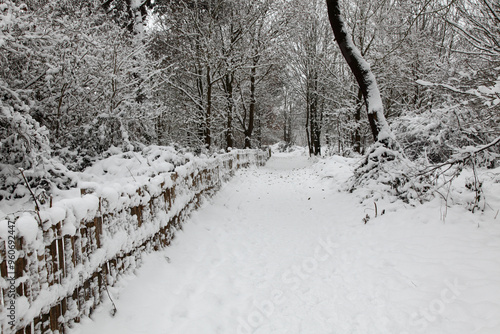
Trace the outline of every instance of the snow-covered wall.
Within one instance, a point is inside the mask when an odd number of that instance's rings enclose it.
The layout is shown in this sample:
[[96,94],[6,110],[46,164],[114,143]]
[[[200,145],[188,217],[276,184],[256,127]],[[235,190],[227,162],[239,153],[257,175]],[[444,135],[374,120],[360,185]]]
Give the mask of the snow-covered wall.
[[[120,275],[139,266],[143,252],[168,246],[185,217],[199,204],[201,195],[212,193],[239,168],[251,165],[263,165],[268,158],[268,152],[256,150],[236,150],[229,153],[210,158],[192,160],[186,164],[176,167],[174,172],[160,173],[146,180],[140,185],[112,187],[105,184],[83,183],[87,187],[80,190],[81,196],[58,200],[49,208],[39,212],[41,223],[36,212],[22,214],[10,222],[2,222],[0,232],[1,297],[0,314],[1,332],[38,333],[64,332],[66,327],[83,316],[88,316],[106,295],[106,285],[113,285]],[[13,294],[15,288],[15,328],[11,327],[13,318],[8,310]],[[13,261],[9,267],[9,254]],[[7,279],[15,276],[15,281]],[[11,231],[4,228],[12,227]]]

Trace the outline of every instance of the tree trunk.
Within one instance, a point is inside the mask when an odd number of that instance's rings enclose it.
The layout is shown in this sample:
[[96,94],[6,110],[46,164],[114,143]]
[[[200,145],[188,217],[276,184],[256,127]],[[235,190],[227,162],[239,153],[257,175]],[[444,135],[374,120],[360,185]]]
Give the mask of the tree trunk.
[[379,90],[374,76],[368,63],[365,61],[360,52],[354,44],[351,37],[347,31],[347,28],[341,16],[339,2],[338,0],[326,0],[328,8],[328,13],[330,22],[334,35],[342,54],[349,66],[357,81],[367,107],[368,118],[374,140],[381,142],[388,147],[394,139],[386,120],[383,111],[383,105]]
[[255,121],[256,125],[256,129],[255,133],[257,142],[257,148],[261,148],[262,146],[262,128],[261,119],[259,115],[257,113]]
[[245,131],[245,148],[251,148],[251,138],[254,127],[254,123],[256,103],[255,91],[256,91],[256,61],[254,58],[254,65],[251,69],[250,84],[250,94],[249,117],[249,121],[248,126]]
[[306,93],[306,127],[305,125],[307,142],[309,150],[310,157],[313,153],[313,151],[311,139],[310,125],[311,119],[310,121],[311,115],[310,92],[310,91],[309,85],[307,82]]
[[356,126],[354,136],[354,143],[353,148],[355,153],[361,153],[361,134],[360,130],[361,124],[361,112],[363,108],[362,97],[362,93],[360,89],[358,92],[358,104],[360,106],[356,108],[355,118],[356,124]]
[[312,80],[313,88],[311,93],[310,108],[311,117],[310,122],[311,141],[312,153],[317,156],[321,154],[321,146],[320,142],[321,130],[320,118],[318,104],[319,104],[318,87],[318,76],[316,71],[314,71]]
[[288,129],[287,131],[288,121],[287,117],[288,115],[286,108],[285,106],[284,112],[284,116],[283,131],[283,139],[286,144],[289,144]]
[[310,117],[309,122],[310,146],[310,154],[318,155],[319,143],[319,126],[317,116],[318,111],[317,104],[317,95],[313,92],[311,94],[309,110]]
[[283,117],[284,115],[283,130],[283,141],[287,144],[289,144],[288,134],[287,130],[288,122],[288,111],[287,113],[288,107],[288,99],[286,91],[285,90],[284,99],[284,105],[283,112],[284,110]]
[[196,86],[197,90],[198,98],[200,102],[198,105],[198,113],[196,122],[195,127],[196,125],[197,139],[200,144],[205,142],[205,108],[203,107],[204,93],[203,73],[201,65],[197,65],[195,70],[197,74],[196,81]]
[[206,81],[207,79],[207,105],[205,117],[205,145],[207,149],[209,149],[211,145],[211,124],[212,102],[212,85],[210,71],[210,66],[207,66]]
[[235,74],[231,73],[226,75],[225,82],[225,86],[227,101],[227,115],[226,138],[226,149],[234,147],[233,128],[232,122],[233,120],[233,111],[234,107],[233,94],[233,85],[234,75]]

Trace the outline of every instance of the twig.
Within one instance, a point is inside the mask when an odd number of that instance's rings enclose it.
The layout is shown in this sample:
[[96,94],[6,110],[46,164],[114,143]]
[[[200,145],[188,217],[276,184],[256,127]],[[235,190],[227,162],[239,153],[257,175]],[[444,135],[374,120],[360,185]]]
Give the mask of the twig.
[[32,85],[41,79],[47,74],[45,70],[41,75],[34,79],[29,83],[25,86],[24,85],[23,90],[27,89]]
[[131,175],[135,182],[137,182],[137,181],[131,172],[131,171],[128,166],[126,166],[127,170],[128,170],[130,175]]
[[24,174],[24,170],[21,168],[19,168],[19,170],[27,186],[27,187],[33,198],[35,203],[36,212],[39,220],[39,225],[43,230],[43,223],[39,211],[40,213],[40,207],[37,200],[35,195],[30,186]]

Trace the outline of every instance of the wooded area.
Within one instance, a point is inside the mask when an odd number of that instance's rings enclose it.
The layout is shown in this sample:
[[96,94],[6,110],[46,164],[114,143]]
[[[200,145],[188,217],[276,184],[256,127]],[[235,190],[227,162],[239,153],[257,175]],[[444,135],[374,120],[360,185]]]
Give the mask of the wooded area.
[[[494,184],[499,184],[500,130],[500,2],[491,0],[0,0],[0,309],[16,304],[19,323],[10,324],[6,312],[2,312],[1,326],[22,333],[64,331],[81,317],[90,315],[120,273],[133,269],[142,252],[166,246],[186,213],[196,206],[202,193],[211,193],[239,167],[264,163],[273,151],[278,153],[273,167],[263,174],[255,172],[230,195],[257,206],[264,201],[280,219],[310,221],[319,217],[328,229],[334,215],[343,214],[344,236],[356,235],[351,228],[356,219],[361,227],[392,209],[391,222],[382,232],[385,237],[405,216],[401,211],[433,204],[427,211],[438,210],[443,223],[452,204],[460,205],[454,216],[490,210],[488,217],[476,215],[462,225],[476,228],[476,217],[497,219],[499,205],[486,203],[486,195],[496,200]],[[352,263],[376,268],[395,267],[390,260],[374,265],[372,244],[361,263],[349,253],[362,242],[354,241],[342,256],[348,265],[342,277],[336,270],[328,275],[328,286],[341,291],[329,278],[337,276],[357,291],[362,282],[352,278]],[[484,290],[484,278],[496,278],[494,270],[477,281],[481,291],[471,304],[480,316],[489,306],[477,303],[486,292],[493,301],[497,282],[493,280],[490,291]],[[406,233],[382,253],[391,255],[405,242],[414,242],[411,227],[421,216],[417,214],[401,229]],[[432,276],[437,263],[433,258],[443,252],[443,265],[452,262],[462,272],[461,253],[451,262],[446,256],[453,251],[445,245],[428,256]],[[487,241],[472,240],[484,254],[491,254],[497,233],[486,230]],[[266,191],[267,198],[247,195],[258,176],[264,181],[254,191]],[[418,288],[402,271],[400,286]],[[483,274],[498,267],[495,262],[483,262]],[[355,194],[346,208],[341,208],[347,190]],[[455,239],[465,250],[471,240]],[[379,289],[386,294],[386,271]],[[282,203],[304,208],[295,213]],[[375,312],[374,319],[389,323],[388,319]],[[426,232],[421,244],[423,250],[431,233]],[[418,256],[407,256],[410,268]],[[347,317],[360,320],[358,310]],[[308,156],[333,156],[328,159],[312,159]],[[470,258],[469,272],[478,269]],[[281,231],[292,230],[287,220]],[[379,305],[364,303],[378,312]],[[287,190],[295,197],[280,197]],[[284,250],[296,242],[285,241]],[[315,187],[314,198],[306,191]],[[368,286],[371,301],[375,290]],[[348,304],[354,300],[348,289]],[[271,196],[266,187],[277,189]],[[240,203],[229,210],[240,211]]]
[[[308,145],[311,155],[365,153],[385,126],[385,117],[406,156],[413,161],[422,161],[425,165],[445,162],[462,149],[490,144],[499,136],[500,76],[500,5],[493,0],[394,1],[328,1],[330,13],[324,0],[261,0],[257,1],[227,0],[108,0],[58,1],[42,0],[10,1],[0,3],[0,83],[2,110],[0,121],[1,199],[22,196],[25,190],[17,168],[28,170],[28,180],[41,191],[50,191],[51,187],[68,188],[74,183],[66,170],[82,170],[93,162],[109,155],[109,149],[115,147],[125,151],[139,150],[147,145],[171,145],[199,153],[209,153],[234,147],[259,147],[281,141],[286,144]],[[354,53],[377,81],[380,98],[370,97],[366,85],[353,70],[352,61],[345,62],[346,48],[338,48],[339,36],[357,49]],[[494,164],[499,147],[492,145],[475,158],[483,166]],[[344,27],[332,32],[327,15],[341,17]]]

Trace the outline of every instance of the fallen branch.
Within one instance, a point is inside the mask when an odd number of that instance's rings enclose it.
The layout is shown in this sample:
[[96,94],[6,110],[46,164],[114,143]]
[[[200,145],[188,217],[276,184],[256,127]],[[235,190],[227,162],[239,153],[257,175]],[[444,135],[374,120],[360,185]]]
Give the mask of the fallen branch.
[[443,163],[439,164],[416,175],[417,176],[421,176],[432,172],[445,166],[450,166],[460,163],[464,162],[469,159],[470,159],[475,155],[492,147],[500,143],[500,136],[491,142],[487,144],[479,146],[471,151],[462,153],[460,156],[450,159]]

